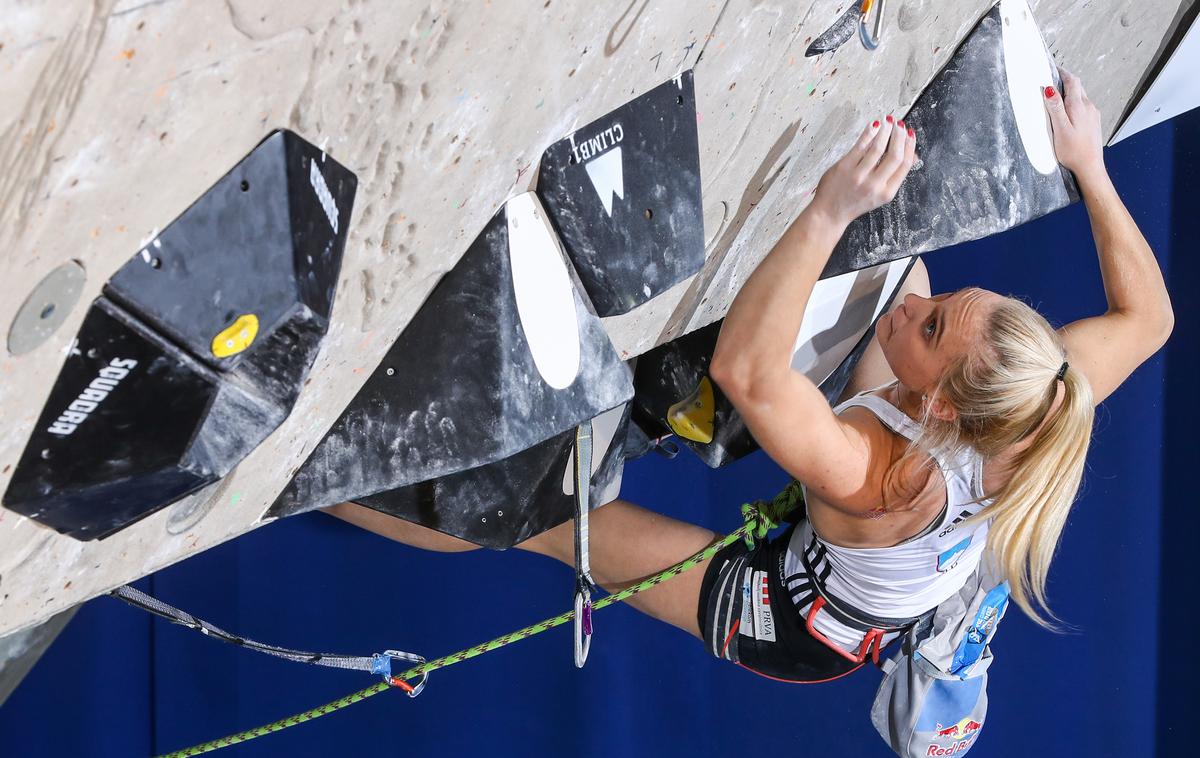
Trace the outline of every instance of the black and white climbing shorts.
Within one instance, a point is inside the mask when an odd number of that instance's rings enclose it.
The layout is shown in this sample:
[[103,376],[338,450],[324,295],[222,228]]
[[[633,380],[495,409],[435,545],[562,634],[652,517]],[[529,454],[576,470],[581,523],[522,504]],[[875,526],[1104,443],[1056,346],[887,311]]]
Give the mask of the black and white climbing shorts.
[[781,582],[783,558],[794,527],[780,536],[750,551],[741,539],[718,552],[710,562],[701,586],[698,608],[698,621],[708,650],[713,654],[762,675],[787,682],[816,683],[844,676],[862,665],[846,658],[809,634],[802,618]]

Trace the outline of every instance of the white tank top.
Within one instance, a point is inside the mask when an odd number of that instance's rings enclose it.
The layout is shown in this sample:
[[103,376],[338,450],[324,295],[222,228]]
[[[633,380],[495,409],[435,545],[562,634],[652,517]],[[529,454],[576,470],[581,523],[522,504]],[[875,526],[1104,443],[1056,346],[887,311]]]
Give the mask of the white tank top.
[[[799,553],[806,550],[809,562],[829,597],[877,618],[898,619],[916,617],[937,606],[959,590],[978,565],[986,545],[988,520],[965,528],[956,526],[989,504],[983,493],[983,457],[969,448],[957,455],[937,450],[933,456],[945,478],[946,508],[922,533],[894,546],[878,548],[849,548],[830,544],[815,533],[807,517],[794,531],[783,560],[783,581],[801,615],[806,617],[816,593]],[[839,414],[848,407],[865,407],[890,429],[912,441],[920,434],[920,426],[885,399],[873,394],[860,394],[839,405],[834,411]],[[864,634],[835,620],[829,613],[818,612],[812,626],[850,653],[858,649]]]

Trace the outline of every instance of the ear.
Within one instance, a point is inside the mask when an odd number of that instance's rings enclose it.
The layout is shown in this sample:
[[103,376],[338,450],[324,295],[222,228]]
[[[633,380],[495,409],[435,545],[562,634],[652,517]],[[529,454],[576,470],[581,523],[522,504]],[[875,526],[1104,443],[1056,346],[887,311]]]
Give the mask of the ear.
[[953,405],[941,397],[936,395],[926,401],[929,413],[935,418],[941,421],[951,423],[955,422],[957,418],[957,412]]

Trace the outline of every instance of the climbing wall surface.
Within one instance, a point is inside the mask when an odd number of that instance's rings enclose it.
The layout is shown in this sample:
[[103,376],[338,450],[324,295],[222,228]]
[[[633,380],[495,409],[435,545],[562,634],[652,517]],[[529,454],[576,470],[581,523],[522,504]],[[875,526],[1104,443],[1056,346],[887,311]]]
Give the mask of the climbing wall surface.
[[[90,597],[252,529],[427,296],[505,199],[533,187],[538,159],[545,147],[686,69],[695,68],[707,263],[700,273],[629,313],[604,320],[621,357],[630,357],[722,316],[739,285],[805,203],[821,172],[879,113],[903,114],[992,3],[987,0],[906,0],[887,4],[881,48],[869,53],[854,38],[833,53],[805,59],[805,48],[842,15],[848,0],[702,2],[675,0],[504,2],[351,0],[336,7],[323,0],[188,2],[180,0],[27,0],[6,6],[0,24],[0,251],[0,328],[7,330],[27,296],[48,273],[74,258],[87,273],[78,301],[49,339],[28,353],[0,355],[0,489],[5,488],[86,308],[107,278],[277,126],[292,129],[358,174],[359,186],[330,330],[292,416],[225,479],[103,541],[82,543],[0,509],[0,634],[31,625]],[[1035,0],[1031,3],[1054,57],[1083,76],[1110,132],[1180,9],[1178,0]]]

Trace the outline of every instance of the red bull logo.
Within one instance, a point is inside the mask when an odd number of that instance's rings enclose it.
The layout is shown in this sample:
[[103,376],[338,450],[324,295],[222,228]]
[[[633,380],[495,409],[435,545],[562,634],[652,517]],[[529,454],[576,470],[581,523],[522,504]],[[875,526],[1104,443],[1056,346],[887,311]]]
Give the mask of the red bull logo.
[[979,731],[982,727],[982,723],[967,717],[954,724],[945,727],[938,723],[935,730],[935,737],[939,739],[947,739],[953,742],[949,745],[929,744],[926,756],[934,757],[953,756],[966,752],[970,747]]

